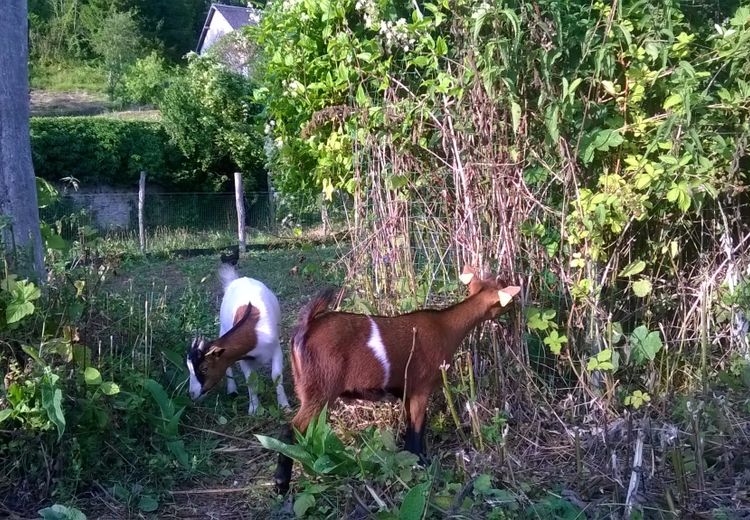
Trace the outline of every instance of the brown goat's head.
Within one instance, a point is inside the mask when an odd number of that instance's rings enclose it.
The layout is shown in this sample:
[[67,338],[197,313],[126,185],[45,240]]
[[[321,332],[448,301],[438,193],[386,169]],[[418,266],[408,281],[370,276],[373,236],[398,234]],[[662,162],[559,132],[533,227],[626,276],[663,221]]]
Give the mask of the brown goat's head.
[[465,266],[462,273],[459,278],[464,284],[468,285],[469,293],[469,298],[481,293],[483,299],[486,299],[488,308],[487,319],[492,319],[507,311],[514,297],[520,293],[520,287],[509,285],[499,276],[483,276],[480,271],[470,266]]
[[202,337],[194,338],[187,356],[187,365],[189,373],[189,395],[195,401],[204,395],[220,382],[229,366],[240,358],[247,351],[241,351],[238,356],[237,346],[256,345],[257,339],[255,330],[259,317],[259,309],[249,304],[240,320],[235,323],[234,327],[223,336],[213,341],[209,341]]

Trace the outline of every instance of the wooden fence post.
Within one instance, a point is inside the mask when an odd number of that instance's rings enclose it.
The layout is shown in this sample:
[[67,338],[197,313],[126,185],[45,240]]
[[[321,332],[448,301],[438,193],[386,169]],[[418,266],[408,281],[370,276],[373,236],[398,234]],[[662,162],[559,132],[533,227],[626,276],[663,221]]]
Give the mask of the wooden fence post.
[[139,237],[140,248],[141,252],[145,252],[145,224],[144,220],[145,200],[145,190],[146,172],[141,170],[139,182],[138,205],[138,215]]
[[238,227],[239,251],[244,254],[246,246],[245,225],[245,212],[241,172],[234,172],[235,195],[236,209],[237,211]]

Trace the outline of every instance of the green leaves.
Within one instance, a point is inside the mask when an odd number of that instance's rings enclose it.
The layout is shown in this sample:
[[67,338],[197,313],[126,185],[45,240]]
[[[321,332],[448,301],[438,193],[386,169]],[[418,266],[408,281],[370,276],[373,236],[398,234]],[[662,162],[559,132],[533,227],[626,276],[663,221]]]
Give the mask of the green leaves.
[[663,346],[659,331],[649,331],[645,326],[641,325],[634,330],[629,339],[631,348],[630,359],[637,365],[641,365],[654,360],[657,353],[661,350]]
[[427,498],[431,485],[430,481],[415,486],[406,494],[399,510],[399,520],[421,520],[427,506]]
[[58,433],[58,439],[62,437],[66,426],[65,417],[62,408],[62,391],[55,385],[60,377],[53,373],[47,368],[41,383],[41,394],[42,406],[46,412],[48,419],[57,427]]
[[314,495],[310,493],[304,493],[304,492],[297,495],[294,502],[293,509],[296,517],[299,518],[303,517],[307,511],[315,505],[316,500]]
[[629,277],[638,274],[644,270],[646,266],[646,262],[639,260],[629,264],[624,268],[620,271],[619,276],[624,277]]
[[669,202],[676,203],[679,209],[684,213],[691,207],[691,191],[687,182],[683,181],[676,184],[674,184],[668,192],[666,197]]
[[619,366],[619,354],[613,350],[608,348],[602,350],[595,356],[590,358],[587,365],[587,370],[592,371],[596,370],[605,371],[616,371]]
[[544,338],[543,343],[549,346],[551,352],[557,355],[559,355],[562,349],[562,345],[568,341],[566,336],[559,336],[557,331],[553,329],[548,336]]
[[87,367],[84,372],[84,379],[87,385],[100,385],[102,381],[101,374],[96,368],[92,367]]
[[613,148],[617,147],[623,143],[623,138],[617,129],[601,129],[588,138],[588,144],[584,147],[582,147],[582,153],[581,157],[585,163],[589,163],[593,160],[595,151],[599,151],[606,152]]
[[85,520],[87,519],[86,515],[76,508],[62,505],[60,504],[54,504],[53,506],[39,510],[38,513],[43,520]]
[[624,402],[625,406],[631,406],[636,410],[641,407],[641,406],[650,402],[651,398],[649,394],[641,391],[642,390],[635,390],[632,394],[625,397]]
[[0,290],[6,290],[9,294],[9,299],[5,311],[5,315],[6,323],[13,324],[34,313],[35,307],[32,302],[42,296],[39,288],[27,280],[15,281],[11,276],[7,279],[2,281],[3,286]]
[[642,298],[646,297],[651,291],[652,287],[651,282],[646,278],[642,278],[636,282],[632,283],[632,289],[634,294],[639,297]]
[[545,331],[551,328],[556,328],[557,325],[551,320],[555,317],[556,313],[553,309],[547,309],[543,311],[537,308],[530,307],[527,311],[527,327],[531,330]]

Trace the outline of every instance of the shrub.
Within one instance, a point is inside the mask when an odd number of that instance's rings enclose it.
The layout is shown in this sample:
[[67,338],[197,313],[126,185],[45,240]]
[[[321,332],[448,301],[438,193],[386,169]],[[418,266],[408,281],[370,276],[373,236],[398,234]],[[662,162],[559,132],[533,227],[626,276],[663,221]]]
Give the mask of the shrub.
[[147,56],[136,61],[125,74],[123,87],[125,101],[144,104],[159,104],[169,81],[170,71],[162,57],[157,52],[153,52]]
[[122,120],[92,117],[40,117],[31,119],[31,135],[34,166],[38,176],[55,182],[67,177],[73,177],[84,184],[106,184],[114,186],[134,186],[137,182],[140,171],[145,170],[158,182],[165,185],[180,184],[176,173],[186,166],[186,159],[171,143],[161,124],[157,122]]

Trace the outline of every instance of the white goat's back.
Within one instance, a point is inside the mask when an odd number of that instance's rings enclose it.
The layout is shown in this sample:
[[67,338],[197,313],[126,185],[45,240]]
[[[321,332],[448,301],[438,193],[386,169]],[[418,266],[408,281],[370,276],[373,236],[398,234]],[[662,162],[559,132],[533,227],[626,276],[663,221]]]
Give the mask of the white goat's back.
[[[258,343],[256,349],[278,344],[278,330],[280,319],[280,307],[277,298],[267,286],[260,281],[247,277],[238,278],[234,277],[225,287],[220,310],[220,336],[222,336],[233,327],[236,310],[240,307],[248,303],[258,308],[260,315],[256,328]],[[229,273],[222,269],[220,275],[223,284]],[[234,268],[229,267],[233,273]]]

